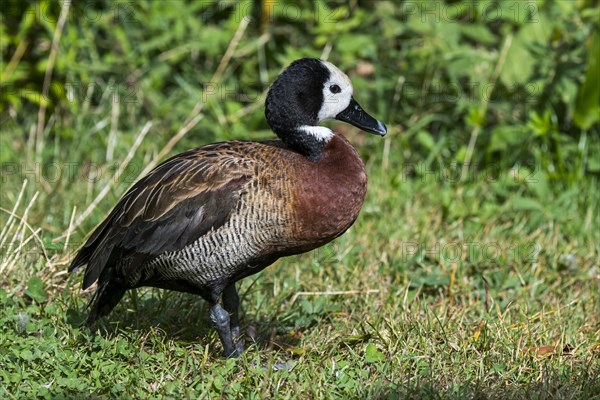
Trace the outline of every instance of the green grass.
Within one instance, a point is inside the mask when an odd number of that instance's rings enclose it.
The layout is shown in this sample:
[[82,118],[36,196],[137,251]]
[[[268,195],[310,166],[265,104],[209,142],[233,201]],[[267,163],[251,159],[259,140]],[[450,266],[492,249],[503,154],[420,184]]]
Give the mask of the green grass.
[[[568,211],[557,207],[553,198],[544,203],[544,211],[516,210],[509,201],[493,201],[493,183],[477,181],[458,184],[418,178],[405,179],[381,168],[378,154],[369,158],[370,188],[363,212],[354,227],[336,242],[307,255],[283,259],[262,273],[241,283],[245,327],[254,332],[255,341],[240,360],[222,360],[220,343],[208,320],[206,304],[195,296],[149,289],[125,297],[116,310],[93,330],[80,327],[89,294],[79,294],[80,274],[67,279],[60,261],[45,263],[25,253],[8,273],[11,281],[21,284],[0,290],[2,398],[81,395],[205,397],[224,396],[295,398],[469,397],[482,398],[592,398],[600,396],[599,329],[600,302],[597,238],[585,217],[590,211],[595,219],[599,198],[594,187],[582,187],[572,194],[583,204]],[[272,371],[263,366],[291,359],[297,363],[293,371]],[[557,350],[546,354],[537,354],[540,346],[556,346]],[[33,280],[25,284],[34,273],[44,278],[41,289]],[[335,291],[349,291],[338,295],[326,294]],[[498,207],[491,215],[485,209]],[[384,144],[374,139],[372,146]],[[578,204],[574,197],[567,203]]]
[[[61,7],[44,8],[49,2],[24,1],[9,3],[0,20],[2,91],[0,101],[0,398],[347,398],[600,399],[600,129],[597,105],[598,6],[592,1],[479,2],[473,14],[470,1],[413,3],[395,9],[392,2],[326,2],[316,12],[310,1],[282,0],[268,18],[243,22],[244,10],[227,2],[125,2],[117,15],[112,3],[86,4],[88,14],[100,18],[68,17],[53,67],[47,63]],[[134,291],[92,329],[81,327],[91,292],[80,292],[81,272],[69,277],[66,271],[75,251],[147,166],[186,149],[220,140],[269,138],[260,96],[283,66],[295,58],[327,56],[351,76],[358,101],[391,129],[384,141],[341,124],[332,125],[354,143],[367,165],[370,189],[357,223],[337,241],[309,254],[284,259],[239,284],[248,351],[238,360],[222,359],[220,342],[209,321],[207,304],[195,296],[152,289]],[[295,361],[291,371],[273,371],[269,364]],[[480,11],[501,10],[505,18],[489,21]],[[301,16],[286,14],[282,5],[303,5]],[[43,93],[46,72],[53,68],[51,91]],[[477,87],[494,88],[482,95]],[[40,110],[46,115],[38,129]]]

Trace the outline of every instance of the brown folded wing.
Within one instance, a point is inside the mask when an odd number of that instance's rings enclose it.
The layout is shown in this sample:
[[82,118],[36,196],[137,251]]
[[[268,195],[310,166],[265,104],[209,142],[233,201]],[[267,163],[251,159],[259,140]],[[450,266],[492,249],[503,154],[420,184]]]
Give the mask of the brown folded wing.
[[249,142],[225,142],[202,147],[182,153],[164,162],[135,184],[122,198],[108,216],[94,232],[71,264],[70,272],[87,264],[83,285],[84,290],[96,281],[104,269],[126,258],[131,260],[126,271],[119,271],[124,275],[147,260],[162,253],[181,249],[193,242],[210,230],[222,226],[229,218],[255,171],[255,160],[245,155]]

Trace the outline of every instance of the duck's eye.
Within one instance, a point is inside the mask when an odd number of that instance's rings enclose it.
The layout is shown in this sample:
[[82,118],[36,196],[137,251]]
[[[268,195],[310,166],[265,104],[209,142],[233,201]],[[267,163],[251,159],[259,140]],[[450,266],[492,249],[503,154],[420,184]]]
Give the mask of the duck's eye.
[[334,84],[335,85],[331,85],[329,88],[332,93],[336,94],[341,92],[341,88],[338,85]]

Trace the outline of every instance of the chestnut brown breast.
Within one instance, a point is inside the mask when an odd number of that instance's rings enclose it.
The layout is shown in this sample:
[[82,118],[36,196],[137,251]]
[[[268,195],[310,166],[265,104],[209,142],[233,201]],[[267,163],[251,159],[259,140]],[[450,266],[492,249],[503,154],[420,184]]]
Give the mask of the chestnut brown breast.
[[342,135],[337,134],[327,143],[323,153],[323,157],[317,162],[312,162],[302,157],[294,165],[292,192],[292,205],[294,216],[293,236],[297,242],[300,252],[307,251],[318,247],[334,239],[346,231],[356,219],[360,211],[366,194],[367,180],[364,164],[353,146]]

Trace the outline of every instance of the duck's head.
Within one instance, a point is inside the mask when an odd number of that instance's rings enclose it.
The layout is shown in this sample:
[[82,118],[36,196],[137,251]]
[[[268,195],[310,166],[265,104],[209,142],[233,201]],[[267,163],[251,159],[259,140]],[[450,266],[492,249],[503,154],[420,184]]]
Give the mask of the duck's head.
[[348,76],[329,62],[317,59],[305,58],[295,61],[281,73],[272,85],[266,98],[265,111],[267,121],[273,131],[289,146],[311,159],[320,159],[325,144],[333,137],[333,132],[328,128],[319,125],[322,121],[335,119],[349,123],[367,132],[384,136],[387,131],[384,124],[367,114],[353,98],[353,88]]

